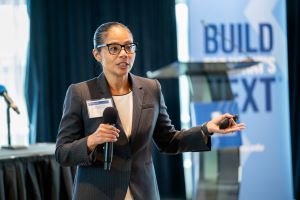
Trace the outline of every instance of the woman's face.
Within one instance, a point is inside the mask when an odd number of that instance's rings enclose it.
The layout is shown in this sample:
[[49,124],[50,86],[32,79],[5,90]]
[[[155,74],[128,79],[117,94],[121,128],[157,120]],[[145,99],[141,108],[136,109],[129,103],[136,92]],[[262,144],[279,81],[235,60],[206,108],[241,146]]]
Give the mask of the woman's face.
[[[131,69],[134,63],[135,57],[135,53],[127,53],[123,47],[120,52],[116,55],[112,55],[108,50],[107,46],[101,47],[100,52],[96,50],[96,53],[94,49],[94,55],[97,61],[101,63],[103,68],[103,70],[106,76],[111,76],[120,77],[127,76]],[[109,29],[109,31],[104,35],[106,36],[104,39],[104,44],[118,44],[123,45],[133,43],[133,38],[131,33],[126,29],[120,26],[114,26]]]

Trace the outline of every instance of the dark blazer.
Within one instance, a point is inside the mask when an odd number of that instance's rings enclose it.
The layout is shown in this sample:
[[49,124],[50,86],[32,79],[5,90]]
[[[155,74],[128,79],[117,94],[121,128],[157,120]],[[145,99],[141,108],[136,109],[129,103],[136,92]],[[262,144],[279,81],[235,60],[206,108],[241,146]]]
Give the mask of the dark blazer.
[[58,162],[64,166],[77,166],[77,173],[74,181],[73,194],[73,199],[79,199],[86,200],[99,199],[103,200],[108,199],[123,200],[129,186],[135,200],[144,199],[155,200],[159,200],[159,195],[152,158],[152,139],[160,152],[175,154],[180,152],[195,151],[205,151],[210,150],[210,137],[206,145],[199,126],[187,130],[179,131],[175,130],[169,118],[159,82],[157,80],[153,80],[129,74],[129,81],[131,82],[133,95],[133,120],[131,138],[127,139],[119,118],[117,122],[116,127],[120,129],[120,135],[117,142],[114,143],[114,152],[111,170],[107,171],[103,170],[103,162],[104,158],[103,145],[99,145],[90,155],[87,150],[87,137],[95,131],[102,122],[102,117],[96,118],[89,118],[87,108],[86,100],[93,100],[105,98],[112,98],[105,76],[102,73],[99,77],[83,82],[77,84],[73,84],[69,87],[65,98],[62,117],[59,128],[57,139],[55,155]]

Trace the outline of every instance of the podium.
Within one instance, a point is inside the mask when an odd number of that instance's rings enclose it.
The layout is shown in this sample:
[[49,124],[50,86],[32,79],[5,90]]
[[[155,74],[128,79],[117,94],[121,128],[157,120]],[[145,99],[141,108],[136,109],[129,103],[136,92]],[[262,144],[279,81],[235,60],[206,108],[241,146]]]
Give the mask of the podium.
[[[187,121],[182,119],[182,128],[188,128],[192,126],[199,125],[206,121],[210,120],[215,115],[219,113],[215,110],[223,105],[236,108],[234,110],[226,109],[220,110],[219,114],[225,112],[229,112],[234,114],[238,114],[237,104],[234,101],[234,95],[231,88],[228,73],[238,73],[242,70],[259,64],[251,60],[245,60],[245,62],[220,62],[216,63],[202,62],[174,62],[155,71],[147,72],[147,76],[150,78],[162,79],[179,78],[180,89],[180,101],[186,103],[181,105],[181,113],[183,117],[187,109],[191,120]],[[212,151],[201,153],[184,153],[184,159],[192,162],[191,168],[185,168],[185,175],[187,199],[216,200],[228,199],[233,200],[238,199],[239,191],[239,172],[240,160],[239,147],[241,144],[241,137],[238,133],[233,137],[221,138],[224,136],[212,136],[212,142],[213,146]],[[200,120],[198,116],[202,116]]]

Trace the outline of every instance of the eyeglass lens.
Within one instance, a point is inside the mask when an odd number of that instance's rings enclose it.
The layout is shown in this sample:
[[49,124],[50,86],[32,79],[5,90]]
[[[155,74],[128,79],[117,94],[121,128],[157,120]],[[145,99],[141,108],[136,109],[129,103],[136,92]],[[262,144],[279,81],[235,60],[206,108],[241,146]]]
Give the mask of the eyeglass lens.
[[121,48],[124,47],[124,49],[126,52],[127,53],[135,53],[136,49],[136,45],[132,43],[133,44],[127,44],[123,45],[117,44],[110,44],[108,45],[108,49],[111,54],[116,54],[121,53],[119,52],[123,49]]

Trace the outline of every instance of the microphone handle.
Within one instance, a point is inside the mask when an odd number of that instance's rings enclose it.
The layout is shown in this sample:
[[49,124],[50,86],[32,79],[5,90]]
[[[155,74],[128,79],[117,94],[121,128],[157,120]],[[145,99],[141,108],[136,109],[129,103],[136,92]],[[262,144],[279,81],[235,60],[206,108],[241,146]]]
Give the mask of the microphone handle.
[[[105,152],[104,157],[105,155],[104,160],[104,170],[110,170],[113,157],[113,143],[111,142],[107,142],[105,143],[104,152],[105,150],[104,154]],[[112,124],[112,126],[115,126],[115,124]]]
[[105,145],[104,149],[105,149],[104,167],[104,170],[110,170],[113,156],[113,143],[111,142],[106,142]]

